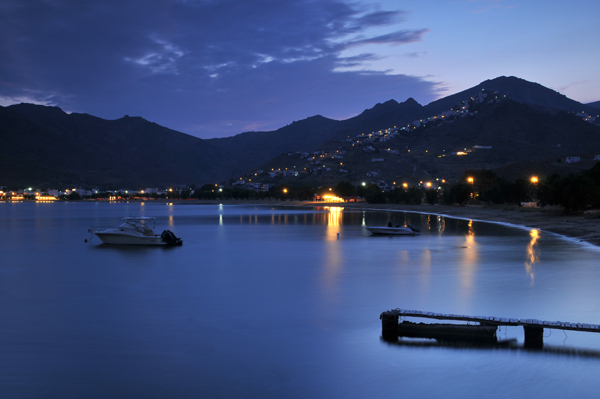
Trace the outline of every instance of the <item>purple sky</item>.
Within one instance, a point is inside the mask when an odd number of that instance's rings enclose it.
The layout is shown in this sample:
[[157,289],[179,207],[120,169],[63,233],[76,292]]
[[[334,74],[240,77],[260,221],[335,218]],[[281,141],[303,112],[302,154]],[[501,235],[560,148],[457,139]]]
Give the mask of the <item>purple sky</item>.
[[0,0],[0,105],[28,102],[58,106],[68,112],[83,112],[108,119],[134,115],[201,138],[228,136],[251,130],[272,130],[316,114],[344,120],[391,98],[401,102],[411,96],[424,105],[436,99],[471,87],[487,79],[510,75],[537,82],[584,103],[600,100],[600,30],[594,2],[577,0],[568,2],[484,0],[419,1],[267,0],[127,0]]

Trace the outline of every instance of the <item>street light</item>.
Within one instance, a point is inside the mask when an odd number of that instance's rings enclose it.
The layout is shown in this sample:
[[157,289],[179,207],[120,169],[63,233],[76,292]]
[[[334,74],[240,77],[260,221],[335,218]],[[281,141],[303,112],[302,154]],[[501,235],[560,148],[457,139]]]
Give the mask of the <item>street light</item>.
[[471,182],[472,187],[471,194],[471,198],[474,198],[474,178],[472,177],[468,177],[467,180],[470,184]]
[[536,201],[537,193],[537,187],[538,181],[539,181],[537,176],[532,176],[530,180],[534,187],[532,198],[534,202],[538,202]]

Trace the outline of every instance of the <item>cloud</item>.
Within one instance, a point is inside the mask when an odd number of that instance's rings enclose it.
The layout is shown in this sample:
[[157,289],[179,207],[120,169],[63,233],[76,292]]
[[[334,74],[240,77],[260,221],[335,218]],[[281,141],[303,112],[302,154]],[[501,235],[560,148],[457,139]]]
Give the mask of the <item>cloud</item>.
[[[105,1],[55,0],[3,0],[3,11],[0,15],[0,76],[0,95],[4,98],[28,98],[37,103],[53,103],[77,112],[85,112],[109,119],[128,115],[138,115],[172,128],[203,136],[239,133],[246,125],[273,128],[319,113],[333,117],[359,111],[390,98],[404,99],[409,96],[429,100],[436,98],[436,84],[423,78],[368,70],[338,72],[343,67],[358,68],[379,57],[370,47],[371,52],[351,57],[341,56],[344,49],[367,45],[399,45],[423,40],[427,29],[397,29],[407,15],[402,11],[382,10],[372,5],[342,0],[155,0]],[[369,35],[371,28],[377,28],[378,35]]]
[[410,58],[412,59],[419,58],[419,57],[427,55],[427,52],[425,51],[421,52],[415,52],[405,53],[403,56],[406,58]]
[[405,30],[394,32],[387,34],[378,36],[371,38],[353,41],[346,43],[347,48],[363,45],[372,44],[390,44],[397,45],[410,43],[419,41],[423,41],[422,40],[423,35],[429,31],[428,29],[422,29],[418,30]]
[[153,73],[165,73],[178,74],[177,65],[178,59],[184,56],[186,53],[173,44],[159,38],[152,38],[158,48],[136,59],[125,57],[126,61],[131,62],[147,69]]
[[555,90],[561,93],[566,91],[574,87],[575,87],[588,84],[591,81],[589,80],[583,80],[585,81],[580,81],[572,82],[566,85],[560,87]]

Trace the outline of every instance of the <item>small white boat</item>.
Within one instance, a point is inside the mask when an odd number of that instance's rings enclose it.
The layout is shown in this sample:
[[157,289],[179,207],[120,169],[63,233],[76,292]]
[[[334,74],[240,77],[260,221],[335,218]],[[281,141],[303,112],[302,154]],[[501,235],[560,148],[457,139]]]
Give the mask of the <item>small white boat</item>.
[[149,246],[182,245],[182,240],[178,238],[170,231],[166,230],[160,235],[155,234],[155,218],[151,217],[126,217],[118,228],[94,227],[88,230],[91,233],[96,234],[103,243],[119,245],[144,245]]
[[406,225],[408,226],[402,227],[399,226],[395,227],[387,226],[389,227],[371,226],[366,226],[366,229],[370,231],[374,235],[407,235],[414,236],[420,234],[419,230],[411,224]]

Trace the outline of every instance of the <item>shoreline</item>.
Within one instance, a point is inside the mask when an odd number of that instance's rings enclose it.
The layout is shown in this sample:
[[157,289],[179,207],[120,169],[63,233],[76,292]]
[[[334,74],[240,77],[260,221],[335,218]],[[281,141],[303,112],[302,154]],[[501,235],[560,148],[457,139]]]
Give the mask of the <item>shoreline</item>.
[[[437,205],[377,204],[369,204],[365,202],[355,203],[303,201],[290,200],[286,201],[270,200],[171,200],[160,199],[149,201],[159,203],[171,203],[175,205],[246,205],[269,206],[312,207],[334,206],[354,209],[419,213],[486,222],[501,223],[529,229],[533,228],[548,232],[600,247],[600,211],[588,211],[581,214],[567,215],[559,208],[539,208],[519,207],[515,205],[476,205],[460,206],[435,204]],[[146,202],[138,199],[136,200],[124,200],[115,202]]]
[[527,229],[537,229],[600,247],[600,219],[597,214],[589,214],[567,215],[560,209],[528,208],[521,208],[517,206],[495,206],[491,205],[458,207],[458,206],[437,205],[433,206],[427,205],[374,204],[364,204],[369,206],[350,207],[350,208],[412,212],[437,215],[446,217],[505,224]]
[[588,212],[583,214],[569,215],[564,214],[561,208],[537,208],[519,207],[515,205],[472,205],[463,207],[446,205],[371,204],[365,203],[337,203],[306,201],[260,201],[228,200],[224,201],[212,200],[204,201],[186,201],[186,204],[200,204],[213,205],[217,204],[236,205],[260,205],[306,207],[325,206],[336,206],[354,209],[406,212],[429,214],[453,218],[470,219],[484,222],[503,223],[525,228],[533,228],[563,236],[600,247],[600,213]]

